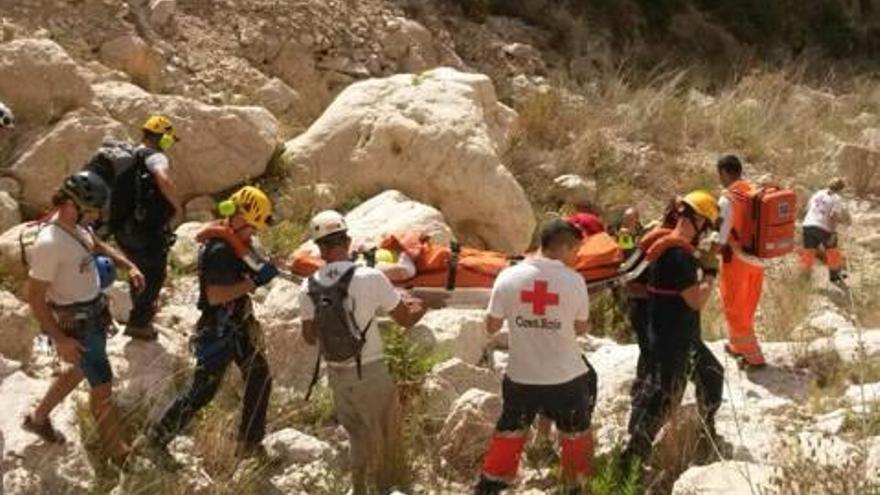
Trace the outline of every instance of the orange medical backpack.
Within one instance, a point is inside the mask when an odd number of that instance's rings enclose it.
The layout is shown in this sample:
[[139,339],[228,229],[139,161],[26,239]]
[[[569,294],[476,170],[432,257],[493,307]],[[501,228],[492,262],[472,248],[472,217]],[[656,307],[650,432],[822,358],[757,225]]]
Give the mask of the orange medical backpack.
[[772,258],[782,256],[793,251],[795,247],[795,220],[797,212],[797,200],[794,191],[774,185],[757,187],[745,181],[738,181],[724,193],[733,202],[733,222],[731,230],[732,239],[748,254],[761,258]]

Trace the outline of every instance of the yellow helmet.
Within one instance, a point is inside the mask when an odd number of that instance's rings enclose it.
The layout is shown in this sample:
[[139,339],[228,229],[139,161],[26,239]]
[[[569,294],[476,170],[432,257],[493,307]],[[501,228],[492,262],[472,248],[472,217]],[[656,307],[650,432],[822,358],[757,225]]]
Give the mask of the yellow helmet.
[[688,205],[699,215],[707,219],[714,225],[719,217],[719,207],[717,202],[713,196],[709,192],[702,190],[698,190],[688,193],[681,201]]
[[163,135],[168,134],[175,138],[173,126],[171,122],[168,118],[161,115],[151,115],[144,123],[142,127],[143,130],[151,132],[155,134]]
[[261,230],[268,226],[271,221],[272,207],[271,201],[263,191],[253,186],[244,186],[237,191],[230,197],[230,201],[236,206],[236,212],[240,214],[246,222],[257,230]]

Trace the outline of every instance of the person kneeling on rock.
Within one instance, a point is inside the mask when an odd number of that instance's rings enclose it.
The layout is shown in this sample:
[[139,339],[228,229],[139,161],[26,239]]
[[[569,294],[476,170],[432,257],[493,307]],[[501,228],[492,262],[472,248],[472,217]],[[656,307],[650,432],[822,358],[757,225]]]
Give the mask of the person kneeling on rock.
[[582,493],[582,484],[592,471],[593,441],[590,425],[597,392],[597,376],[576,342],[576,336],[586,334],[589,329],[589,297],[585,281],[578,273],[571,269],[584,234],[578,227],[564,220],[556,219],[543,224],[540,233],[541,248],[537,255],[503,271],[495,282],[490,299],[486,324],[489,334],[497,333],[506,319],[510,330],[510,359],[502,385],[503,395],[503,410],[483,463],[483,470],[475,491],[477,495],[496,494],[509,487],[516,478],[521,454],[526,442],[526,433],[539,412],[554,421],[560,433],[562,478],[571,494]]
[[271,218],[272,205],[265,193],[255,187],[245,185],[218,209],[231,212],[228,219],[206,228],[198,237],[202,243],[199,254],[199,297],[198,306],[201,311],[193,346],[197,364],[191,384],[170,406],[161,417],[135,445],[136,449],[165,469],[173,470],[179,466],[167,449],[168,443],[188,425],[196,413],[212,400],[220,386],[228,366],[233,360],[241,371],[245,384],[236,455],[240,457],[266,456],[261,443],[265,434],[266,416],[271,387],[271,379],[268,363],[261,348],[259,323],[254,318],[250,293],[273,280],[280,272],[271,262],[264,262],[257,272],[237,254],[242,251],[241,246],[250,246],[253,234],[267,226]]
[[720,207],[712,195],[704,191],[693,191],[678,202],[676,225],[653,243],[646,254],[652,259],[647,278],[648,308],[648,348],[645,375],[634,387],[629,428],[631,439],[622,457],[627,465],[648,461],[656,435],[679,406],[688,380],[694,380],[702,428],[699,448],[716,451],[721,441],[715,430],[715,415],[722,402],[724,368],[701,339],[700,312],[710,298],[718,271],[719,260],[714,251],[708,249],[698,258],[695,246],[717,221]]
[[106,351],[106,339],[112,322],[106,300],[101,291],[103,285],[109,285],[113,280],[102,280],[102,265],[110,263],[102,255],[128,270],[132,285],[137,288],[144,287],[144,276],[134,264],[114,249],[97,239],[87,226],[98,219],[110,192],[95,173],[81,172],[65,179],[62,186],[52,199],[56,211],[40,230],[30,252],[28,302],[41,328],[51,339],[61,359],[72,365],[59,374],[35,410],[24,418],[23,428],[39,436],[46,442],[62,443],[66,440],[52,425],[49,419],[50,412],[85,379],[89,381],[91,407],[105,452],[116,466],[122,467],[130,450],[121,437],[121,430],[112,405],[112,371]]

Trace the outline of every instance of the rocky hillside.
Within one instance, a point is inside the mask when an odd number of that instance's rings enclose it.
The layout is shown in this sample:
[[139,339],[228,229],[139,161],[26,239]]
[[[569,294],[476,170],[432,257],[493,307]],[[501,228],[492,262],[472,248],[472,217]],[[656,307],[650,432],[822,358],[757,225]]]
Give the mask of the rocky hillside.
[[[301,400],[315,357],[299,336],[297,286],[278,280],[256,298],[275,380],[267,448],[282,460],[274,465],[237,464],[231,455],[240,377],[233,371],[216,402],[171,450],[187,467],[180,476],[165,476],[146,466],[119,477],[99,460],[84,389],[63,404],[54,420],[72,442],[51,448],[18,428],[20,417],[46,388],[54,366],[20,297],[19,224],[47,207],[52,189],[108,138],[133,137],[148,112],[169,114],[183,139],[173,150],[174,173],[187,202],[159,319],[161,338],[151,345],[116,336],[109,344],[119,401],[130,437],[139,432],[186,377],[190,359],[187,342],[195,323],[194,233],[212,216],[214,200],[244,181],[257,181],[274,192],[282,221],[264,240],[269,249],[284,257],[302,242],[303,222],[316,208],[343,208],[358,240],[418,227],[442,243],[454,236],[467,244],[519,253],[530,246],[535,222],[572,195],[600,203],[610,221],[628,204],[654,216],[671,195],[696,187],[717,188],[712,163],[719,153],[734,150],[746,159],[750,176],[794,186],[803,198],[832,175],[843,174],[853,186],[846,195],[854,223],[842,233],[851,291],[828,285],[821,268],[810,282],[797,276],[794,259],[783,259],[770,268],[758,328],[772,367],[747,374],[726,358],[725,402],[719,415],[719,430],[732,445],[730,460],[692,468],[690,444],[678,425],[666,430],[650,493],[874,493],[880,490],[880,233],[880,90],[869,66],[876,53],[879,4],[873,1],[774,2],[493,0],[129,0],[17,0],[4,3],[0,16],[0,98],[18,114],[16,131],[0,139],[0,333],[0,392],[6,412],[0,420],[4,493],[346,493],[346,440],[333,415],[329,392],[323,385],[309,404]],[[507,336],[484,337],[481,312],[450,309],[432,312],[406,336],[390,325],[384,330],[394,373],[405,386],[408,460],[398,468],[407,493],[467,493],[500,407],[499,388],[507,357]],[[594,334],[581,342],[599,375],[599,401],[595,418],[601,458],[594,494],[626,493],[627,478],[605,461],[623,444],[637,350],[610,297],[597,297],[593,304]],[[556,485],[553,444],[538,435],[528,449],[518,493],[550,493]],[[716,302],[703,316],[704,333],[721,359],[723,328]],[[127,313],[124,286],[112,290],[114,315],[121,322]],[[694,402],[689,391],[680,422],[691,421]]]

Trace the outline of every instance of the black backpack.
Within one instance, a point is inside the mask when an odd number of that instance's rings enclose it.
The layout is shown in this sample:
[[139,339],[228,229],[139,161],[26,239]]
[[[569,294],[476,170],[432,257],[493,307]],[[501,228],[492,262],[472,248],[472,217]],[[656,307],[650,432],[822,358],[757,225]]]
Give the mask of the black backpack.
[[110,190],[109,212],[107,216],[110,233],[118,234],[127,228],[140,234],[154,234],[162,231],[173,212],[172,206],[160,191],[153,175],[146,166],[146,160],[157,151],[144,147],[135,147],[127,143],[111,141],[104,143],[83,169],[97,173],[107,184]]
[[308,295],[314,305],[315,311],[313,323],[318,338],[319,352],[312,380],[306,395],[307,401],[319,375],[321,357],[330,362],[343,362],[355,358],[358,376],[361,377],[361,352],[366,340],[366,334],[372,323],[372,318],[363,329],[358,328],[354,314],[346,308],[344,303],[349,296],[349,287],[357,267],[352,265],[335,283],[327,286],[318,283],[314,275],[308,279]]

